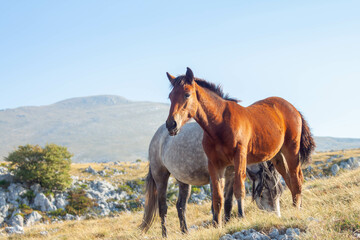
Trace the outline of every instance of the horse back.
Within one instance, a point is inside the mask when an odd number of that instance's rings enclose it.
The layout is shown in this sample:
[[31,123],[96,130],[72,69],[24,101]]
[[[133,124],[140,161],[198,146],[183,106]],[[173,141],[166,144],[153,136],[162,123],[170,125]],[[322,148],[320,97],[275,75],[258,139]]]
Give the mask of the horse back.
[[270,97],[255,103],[247,107],[248,118],[252,128],[251,136],[249,142],[249,150],[253,157],[253,162],[268,160],[274,157],[281,149],[284,143],[290,143],[299,144],[300,142],[302,121],[301,116],[294,106],[284,99],[277,97]]

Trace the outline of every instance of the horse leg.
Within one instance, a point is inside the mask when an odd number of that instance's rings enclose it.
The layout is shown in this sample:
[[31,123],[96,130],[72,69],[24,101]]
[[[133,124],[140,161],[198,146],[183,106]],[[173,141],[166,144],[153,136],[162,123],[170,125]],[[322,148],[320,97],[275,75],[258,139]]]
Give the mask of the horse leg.
[[167,185],[170,174],[165,168],[164,171],[160,174],[156,175],[155,181],[157,186],[158,195],[158,199],[159,213],[161,220],[162,231],[162,235],[163,237],[167,237],[166,220],[167,210],[166,197]]
[[241,217],[245,217],[244,208],[244,201],[246,193],[245,192],[246,167],[247,161],[247,157],[245,147],[241,148],[242,147],[238,146],[235,156],[234,163],[235,176],[233,188],[234,194],[237,200],[238,204],[238,216]]
[[225,171],[225,189],[224,194],[225,202],[224,206],[225,212],[225,222],[227,222],[230,220],[231,216],[231,212],[233,204],[233,193],[234,175],[234,168],[232,167],[227,167]]
[[185,213],[186,215],[186,205],[188,200],[190,196],[190,185],[178,181],[179,185],[179,193],[178,200],[176,204],[176,206],[180,223],[180,228],[182,232],[183,233],[187,233],[188,231],[187,227]]
[[223,204],[224,198],[223,200],[224,179],[224,174],[225,168],[222,168],[218,169],[209,161],[208,165],[210,177],[211,177],[212,187],[213,188],[212,193],[213,213],[213,223],[214,227],[221,226],[221,212]]
[[282,152],[281,151],[271,160],[274,165],[276,169],[284,179],[286,184],[287,185],[289,189],[291,189],[291,185],[290,180],[289,171],[288,167],[286,163],[286,160]]
[[285,156],[287,163],[289,171],[290,184],[291,186],[290,190],[292,194],[293,201],[293,205],[297,208],[299,209],[301,206],[301,195],[303,176],[300,164],[299,154],[296,147],[287,147],[282,150]]

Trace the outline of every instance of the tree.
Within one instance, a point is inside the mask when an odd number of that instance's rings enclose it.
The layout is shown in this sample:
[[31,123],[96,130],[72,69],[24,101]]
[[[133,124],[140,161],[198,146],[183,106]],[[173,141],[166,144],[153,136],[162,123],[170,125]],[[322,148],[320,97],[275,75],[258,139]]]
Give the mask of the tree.
[[43,148],[38,145],[29,145],[19,146],[17,150],[11,152],[5,160],[11,163],[10,168],[17,180],[31,184],[38,183],[43,187],[50,190],[63,190],[69,187],[71,183],[70,170],[72,154],[68,152],[67,148],[53,144],[48,144]]

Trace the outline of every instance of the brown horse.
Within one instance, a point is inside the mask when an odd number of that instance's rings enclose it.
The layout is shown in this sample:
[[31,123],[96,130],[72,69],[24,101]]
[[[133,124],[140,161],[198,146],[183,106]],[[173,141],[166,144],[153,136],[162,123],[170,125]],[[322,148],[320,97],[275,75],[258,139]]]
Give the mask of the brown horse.
[[244,208],[246,168],[247,164],[252,164],[274,159],[285,158],[286,161],[271,160],[276,168],[283,177],[291,192],[294,206],[301,208],[301,187],[304,178],[299,164],[309,162],[315,145],[314,141],[307,123],[295,107],[285,100],[278,97],[271,97],[257,102],[247,107],[243,107],[237,104],[237,100],[229,98],[223,94],[220,87],[201,79],[195,78],[191,69],[187,68],[186,74],[175,78],[168,73],[167,74],[173,88],[169,96],[171,103],[170,110],[166,125],[170,135],[176,135],[185,123],[192,118],[203,128],[204,132],[202,144],[208,159],[208,167],[213,187],[213,222],[215,226],[221,225],[221,211],[223,204],[224,173],[227,166],[233,165],[235,169],[235,176],[233,188],[234,194],[238,202],[238,216],[244,217]]

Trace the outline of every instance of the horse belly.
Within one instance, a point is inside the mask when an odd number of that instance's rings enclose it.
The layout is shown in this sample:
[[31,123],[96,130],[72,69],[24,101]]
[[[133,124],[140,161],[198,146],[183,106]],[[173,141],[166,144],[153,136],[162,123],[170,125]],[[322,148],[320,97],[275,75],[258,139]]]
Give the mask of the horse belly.
[[207,157],[200,147],[198,152],[194,152],[187,154],[181,154],[181,159],[179,154],[169,154],[168,156],[164,156],[164,165],[175,179],[182,182],[187,184],[201,186],[209,183],[209,179],[210,179],[208,171]]

